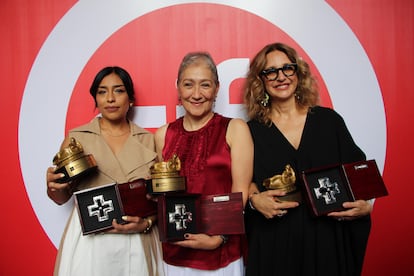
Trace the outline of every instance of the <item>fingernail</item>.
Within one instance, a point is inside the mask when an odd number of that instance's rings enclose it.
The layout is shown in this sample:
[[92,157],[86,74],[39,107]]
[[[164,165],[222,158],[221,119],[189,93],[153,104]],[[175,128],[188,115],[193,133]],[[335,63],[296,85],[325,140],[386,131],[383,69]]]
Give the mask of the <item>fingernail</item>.
[[126,221],[127,220],[127,216],[122,216],[122,220]]

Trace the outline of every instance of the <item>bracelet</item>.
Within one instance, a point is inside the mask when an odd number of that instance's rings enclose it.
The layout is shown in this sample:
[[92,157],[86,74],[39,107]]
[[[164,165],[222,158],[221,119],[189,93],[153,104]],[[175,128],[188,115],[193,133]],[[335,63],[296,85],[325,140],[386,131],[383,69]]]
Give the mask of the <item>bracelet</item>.
[[222,244],[220,245],[222,245],[226,244],[228,240],[228,236],[224,235],[220,235],[220,237],[222,240]]
[[146,234],[149,233],[153,224],[153,222],[151,218],[144,218],[145,222],[146,220],[148,224],[146,228],[142,233]]
[[249,205],[252,210],[256,210],[255,206],[254,208],[251,198],[252,200],[253,195],[260,194],[257,192],[253,192],[253,193],[249,195],[249,199],[248,201]]

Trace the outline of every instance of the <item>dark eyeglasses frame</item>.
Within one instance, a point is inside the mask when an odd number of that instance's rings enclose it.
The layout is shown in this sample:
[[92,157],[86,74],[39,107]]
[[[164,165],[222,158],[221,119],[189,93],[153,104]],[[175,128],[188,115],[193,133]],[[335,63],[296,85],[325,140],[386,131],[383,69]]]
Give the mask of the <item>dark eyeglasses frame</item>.
[[[293,76],[296,73],[297,69],[297,64],[295,63],[289,63],[291,64],[286,64],[279,68],[271,68],[264,70],[260,73],[260,75],[265,77],[267,81],[273,81],[277,79],[279,75],[279,71],[283,71],[281,72],[287,77]],[[268,76],[271,73],[276,73],[276,74],[275,78],[269,79]],[[292,70],[292,66],[293,68],[293,73],[289,74],[285,72],[291,70]]]

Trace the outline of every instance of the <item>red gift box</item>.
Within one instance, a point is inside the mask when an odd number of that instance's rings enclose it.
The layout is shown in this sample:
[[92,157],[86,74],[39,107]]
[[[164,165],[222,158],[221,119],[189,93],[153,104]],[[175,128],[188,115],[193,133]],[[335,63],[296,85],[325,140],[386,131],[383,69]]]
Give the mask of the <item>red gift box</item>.
[[145,179],[138,179],[138,180],[131,182],[120,184],[118,184],[118,187],[123,207],[124,213],[127,215],[134,216],[145,217],[156,214],[157,210],[157,203],[153,201],[146,198],[147,191],[145,185]]
[[302,177],[306,191],[306,199],[314,216],[321,216],[331,212],[345,210],[342,205],[344,201],[367,200],[380,197],[387,196],[388,192],[385,186],[384,182],[376,164],[375,160],[368,160],[351,163],[335,165],[307,170],[302,172]]
[[245,234],[244,224],[243,209],[242,192],[236,193],[220,194],[203,196],[198,194],[188,194],[184,193],[166,194],[159,196],[158,201],[158,223],[161,242],[169,241],[184,240],[184,233],[204,233],[210,235],[220,235]]

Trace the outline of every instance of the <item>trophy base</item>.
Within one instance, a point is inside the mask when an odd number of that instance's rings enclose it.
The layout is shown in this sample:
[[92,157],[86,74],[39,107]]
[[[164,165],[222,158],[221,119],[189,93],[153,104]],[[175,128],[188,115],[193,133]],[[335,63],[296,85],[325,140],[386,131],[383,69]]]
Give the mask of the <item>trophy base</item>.
[[302,198],[301,193],[300,191],[296,191],[288,193],[284,196],[278,197],[276,198],[280,201],[294,201],[300,203],[302,202]]
[[89,155],[91,154],[83,156],[83,157],[68,163],[68,164],[59,168],[54,172],[57,173],[63,173],[65,176],[55,181],[58,183],[64,183],[72,181],[77,178],[90,172],[94,171],[97,167],[96,162],[92,155]]
[[157,178],[149,179],[146,183],[147,192],[150,194],[158,194],[170,192],[181,192],[186,190],[186,188],[185,177],[179,176],[176,177]]

